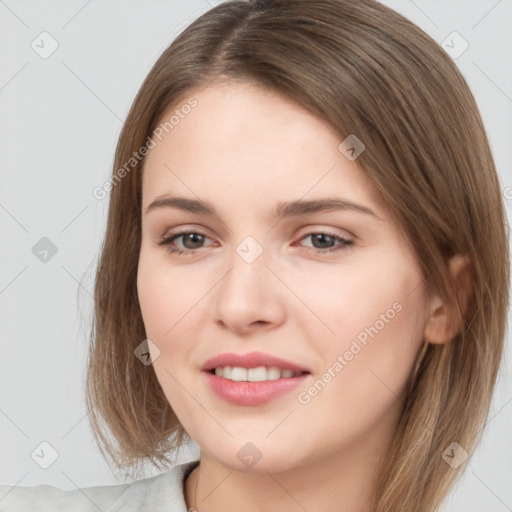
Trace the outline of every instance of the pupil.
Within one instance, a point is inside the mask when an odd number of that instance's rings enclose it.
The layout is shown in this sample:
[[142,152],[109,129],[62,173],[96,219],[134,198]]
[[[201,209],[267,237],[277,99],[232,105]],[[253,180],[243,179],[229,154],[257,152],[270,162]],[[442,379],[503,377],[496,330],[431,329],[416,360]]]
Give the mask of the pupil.
[[194,241],[194,238],[199,237],[199,240],[195,240],[197,244],[198,241],[200,246],[202,235],[195,233],[191,233],[184,237],[184,244],[186,248],[193,249],[198,247],[187,247],[187,241],[191,241],[193,245]]
[[[314,240],[320,238],[321,236],[324,240],[324,242],[326,237],[328,239],[327,245],[328,247],[329,245],[329,243],[328,242],[333,240],[328,240],[332,237],[330,235],[320,234],[316,234],[318,235],[314,235],[312,239],[314,242]],[[320,248],[326,248],[322,246],[321,246]],[[314,243],[313,245],[315,245]]]

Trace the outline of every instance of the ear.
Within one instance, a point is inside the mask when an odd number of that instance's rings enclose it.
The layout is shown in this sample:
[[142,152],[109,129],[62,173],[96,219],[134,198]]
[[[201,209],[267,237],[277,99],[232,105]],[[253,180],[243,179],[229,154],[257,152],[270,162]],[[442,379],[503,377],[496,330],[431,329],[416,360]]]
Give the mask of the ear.
[[[456,304],[448,304],[441,299],[438,295],[432,295],[429,306],[430,314],[426,321],[424,335],[424,339],[428,342],[435,344],[441,344],[449,341],[460,332],[462,326],[458,323],[455,311]],[[472,292],[472,276],[470,260],[468,256],[457,254],[450,259],[449,266],[450,272],[453,278],[458,298],[464,315],[466,314],[470,297]]]

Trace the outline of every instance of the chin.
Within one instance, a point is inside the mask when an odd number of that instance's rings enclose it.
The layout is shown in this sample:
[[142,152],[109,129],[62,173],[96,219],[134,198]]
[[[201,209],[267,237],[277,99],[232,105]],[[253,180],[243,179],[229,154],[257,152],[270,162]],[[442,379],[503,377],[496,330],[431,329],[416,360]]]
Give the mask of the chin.
[[277,473],[300,467],[307,464],[306,460],[296,455],[296,458],[290,458],[290,454],[295,452],[293,447],[281,445],[278,449],[270,446],[263,446],[264,442],[238,441],[232,441],[229,446],[225,446],[219,452],[219,445],[216,445],[214,451],[208,451],[209,457],[213,458],[220,464],[234,471],[246,473]]

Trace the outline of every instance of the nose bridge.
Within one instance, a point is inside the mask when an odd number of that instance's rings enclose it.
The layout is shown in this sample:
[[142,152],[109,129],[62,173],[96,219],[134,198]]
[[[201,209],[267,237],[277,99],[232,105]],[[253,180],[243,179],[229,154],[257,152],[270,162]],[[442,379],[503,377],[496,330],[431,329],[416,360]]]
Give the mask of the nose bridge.
[[260,260],[261,265],[261,260],[266,259],[261,257],[265,251],[263,244],[258,241],[254,236],[248,235],[236,246],[235,251],[239,257],[241,259],[248,265],[253,265],[256,261]]
[[[270,273],[266,267],[269,254],[261,243],[253,235],[246,235],[239,243],[234,246],[234,250],[229,257],[229,271],[225,278],[226,282],[224,288],[234,288],[233,292],[253,295],[258,289],[262,283],[266,283],[267,276],[265,275]],[[250,287],[250,289],[244,289],[244,287]]]
[[261,323],[269,324],[279,323],[283,312],[277,296],[269,285],[272,274],[267,267],[270,253],[253,235],[247,235],[235,247],[229,258],[229,270],[220,283],[216,295],[215,315],[217,321],[221,321],[225,325],[240,331],[252,324]]

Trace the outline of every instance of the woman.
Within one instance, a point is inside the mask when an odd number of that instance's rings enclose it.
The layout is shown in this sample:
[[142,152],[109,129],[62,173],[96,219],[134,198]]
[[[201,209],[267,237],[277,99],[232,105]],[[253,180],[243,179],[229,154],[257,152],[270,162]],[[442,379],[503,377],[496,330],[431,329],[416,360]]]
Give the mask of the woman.
[[175,451],[190,437],[201,447],[201,459],[176,466],[158,476],[122,485],[64,492],[47,486],[13,488],[0,504],[0,510],[17,510],[46,501],[56,510],[219,510],[398,511],[436,511],[465,467],[483,429],[502,355],[508,300],[509,257],[505,215],[496,170],[478,109],[463,76],[438,44],[402,16],[373,0],[275,0],[225,2],[194,21],[160,57],[141,87],[121,132],[112,176],[107,230],[97,274],[95,320],[89,362],[87,400],[100,449],[120,468],[129,469],[147,460],[167,469]]

